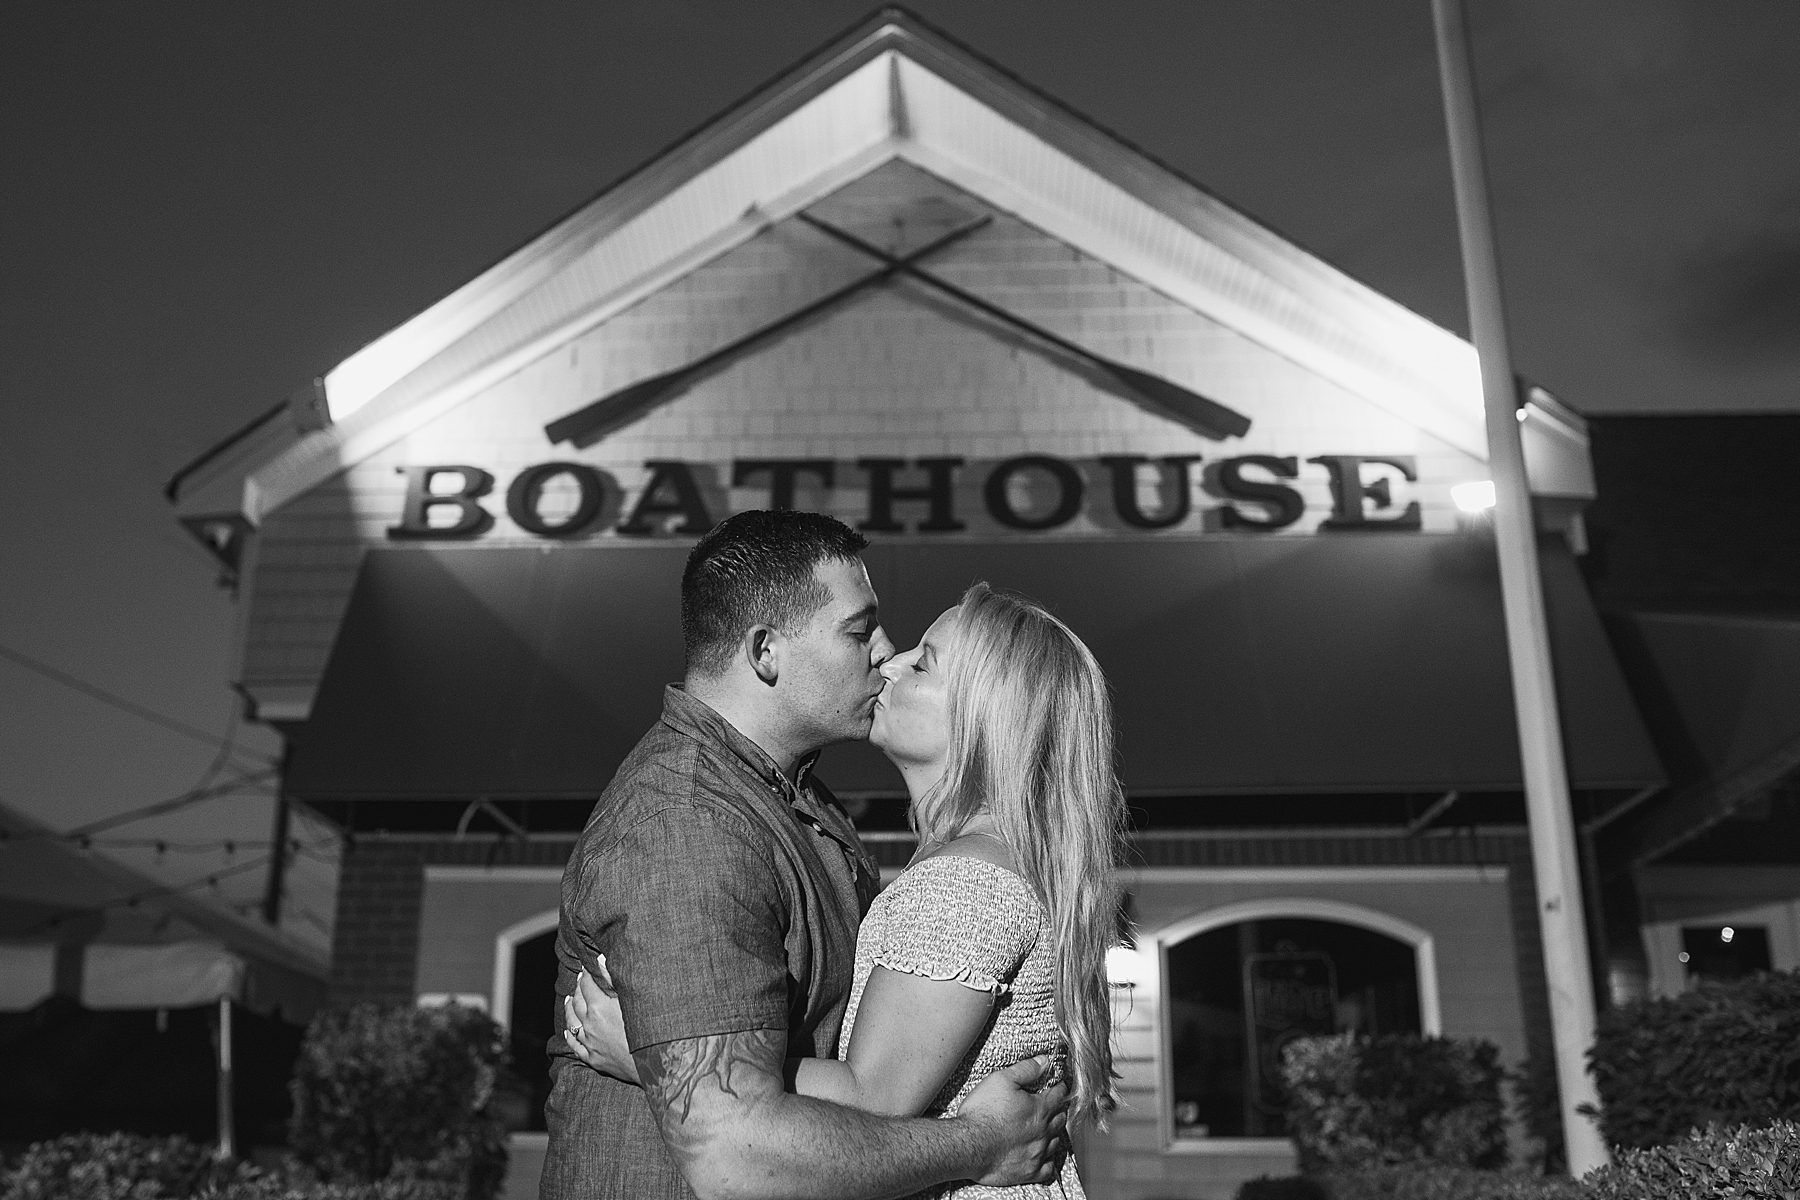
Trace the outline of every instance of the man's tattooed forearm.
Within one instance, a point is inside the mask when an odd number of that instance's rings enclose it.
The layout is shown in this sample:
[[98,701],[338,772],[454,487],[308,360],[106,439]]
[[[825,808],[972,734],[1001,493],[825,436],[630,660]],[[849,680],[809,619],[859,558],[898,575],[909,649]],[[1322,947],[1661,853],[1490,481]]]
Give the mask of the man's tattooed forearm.
[[679,1040],[640,1049],[634,1056],[642,1085],[653,1110],[666,1122],[680,1106],[677,1121],[686,1121],[691,1112],[694,1093],[702,1086],[714,1087],[724,1094],[739,1097],[733,1086],[733,1071],[740,1067],[769,1074],[779,1080],[785,1057],[786,1032],[778,1030],[755,1030],[729,1034]]

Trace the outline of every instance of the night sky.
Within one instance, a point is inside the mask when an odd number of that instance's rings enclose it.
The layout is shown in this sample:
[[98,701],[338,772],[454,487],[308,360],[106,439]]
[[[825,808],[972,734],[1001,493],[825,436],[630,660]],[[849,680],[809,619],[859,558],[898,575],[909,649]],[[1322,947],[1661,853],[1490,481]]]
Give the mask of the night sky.
[[[0,7],[0,482],[9,519],[0,528],[0,643],[197,728],[227,729],[233,605],[160,496],[165,480],[196,453],[459,284],[866,14],[862,0],[659,4],[84,3],[19,0]],[[1585,413],[1800,410],[1800,5],[1787,0],[1482,0],[1470,7],[1518,369]],[[1466,329],[1428,0],[1141,0],[1135,3],[921,3],[926,19],[1333,263],[1448,328]],[[64,828],[184,791],[206,770],[213,751],[0,660],[0,800]],[[266,837],[268,801],[245,798],[208,804],[148,826],[171,838]],[[185,881],[227,862],[222,855],[169,856],[162,877]],[[255,895],[253,871],[224,885],[231,899]],[[250,729],[246,745],[271,752],[275,738]]]

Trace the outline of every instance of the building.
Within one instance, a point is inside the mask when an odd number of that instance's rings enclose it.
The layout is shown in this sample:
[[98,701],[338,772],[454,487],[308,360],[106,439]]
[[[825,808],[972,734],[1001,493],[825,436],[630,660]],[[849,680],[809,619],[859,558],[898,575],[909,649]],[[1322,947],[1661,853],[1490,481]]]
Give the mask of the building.
[[[976,577],[1043,599],[1091,643],[1117,688],[1124,775],[1138,825],[1126,878],[1134,936],[1113,958],[1127,1108],[1082,1154],[1096,1196],[1229,1196],[1242,1179],[1291,1167],[1272,1065],[1289,1038],[1337,1028],[1489,1038],[1512,1066],[1549,1052],[1549,1025],[1491,534],[1452,494],[1488,478],[1473,348],[1345,275],[910,16],[881,13],[334,370],[176,478],[170,496],[240,590],[237,682],[253,715],[288,738],[284,794],[346,830],[332,972],[337,1001],[474,1000],[508,1026],[527,1066],[555,1025],[549,995],[558,875],[591,803],[681,670],[676,581],[693,536],[733,510],[788,505],[830,512],[871,534],[870,568],[891,636],[905,646]],[[1669,778],[1581,571],[1594,478],[1586,423],[1541,388],[1523,388],[1521,408],[1579,821],[1618,832],[1661,812]],[[910,855],[899,777],[866,746],[830,749],[820,767],[890,870]],[[1610,915],[1601,880],[1634,904],[1641,872],[1603,873],[1589,854],[1593,912]]]
[[1728,978],[1754,970],[1800,968],[1800,503],[1783,481],[1800,453],[1800,415],[1617,417],[1595,423],[1594,455],[1599,495],[1589,514],[1591,551],[1582,561],[1591,590],[1671,783],[1639,807],[1616,812],[1616,820],[1590,821],[1590,876],[1601,908],[1600,957],[1610,962],[1614,996],[1677,993],[1702,978]]

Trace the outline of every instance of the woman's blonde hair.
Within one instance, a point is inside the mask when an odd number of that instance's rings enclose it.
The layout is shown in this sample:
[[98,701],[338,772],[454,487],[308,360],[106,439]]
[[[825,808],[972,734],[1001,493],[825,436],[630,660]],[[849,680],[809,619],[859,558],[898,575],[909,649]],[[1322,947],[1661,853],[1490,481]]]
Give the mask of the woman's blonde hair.
[[1104,957],[1117,937],[1117,898],[1113,875],[1122,845],[1124,803],[1115,768],[1111,698],[1103,672],[1091,652],[1066,625],[1035,602],[978,583],[965,592],[944,661],[948,687],[949,748],[944,776],[913,808],[912,821],[922,844],[949,842],[980,812],[986,811],[1049,916],[1045,936],[1052,950],[1056,1021],[1069,1047],[1071,1118],[1101,1122],[1117,1101],[1110,1043],[1111,1017]]

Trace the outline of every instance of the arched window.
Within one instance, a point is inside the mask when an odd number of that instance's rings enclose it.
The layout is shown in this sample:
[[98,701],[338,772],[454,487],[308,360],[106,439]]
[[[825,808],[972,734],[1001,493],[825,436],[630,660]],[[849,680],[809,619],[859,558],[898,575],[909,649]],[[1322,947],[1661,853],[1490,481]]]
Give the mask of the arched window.
[[1292,899],[1260,901],[1217,909],[1165,930],[1157,939],[1162,963],[1165,1125],[1171,1139],[1286,1137],[1285,1094],[1279,1071],[1283,1049],[1296,1038],[1333,1033],[1438,1032],[1439,1022],[1431,938],[1423,931],[1382,914],[1334,902]]
[[557,911],[551,910],[520,922],[500,932],[496,939],[493,1017],[508,1032],[513,1060],[512,1068],[531,1088],[528,1130],[545,1130],[543,1107],[550,1091],[546,1046],[553,1033],[561,1027],[555,994],[557,963],[555,948]]

